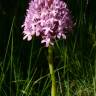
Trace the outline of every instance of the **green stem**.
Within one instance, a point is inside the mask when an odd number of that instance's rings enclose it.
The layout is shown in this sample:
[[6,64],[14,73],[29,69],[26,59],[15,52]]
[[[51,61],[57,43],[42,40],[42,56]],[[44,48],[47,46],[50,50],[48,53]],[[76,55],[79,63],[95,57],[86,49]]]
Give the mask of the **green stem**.
[[51,46],[49,46],[48,51],[48,61],[50,73],[51,77],[52,85],[51,92],[51,96],[56,96],[56,83],[54,70],[53,65],[53,51]]

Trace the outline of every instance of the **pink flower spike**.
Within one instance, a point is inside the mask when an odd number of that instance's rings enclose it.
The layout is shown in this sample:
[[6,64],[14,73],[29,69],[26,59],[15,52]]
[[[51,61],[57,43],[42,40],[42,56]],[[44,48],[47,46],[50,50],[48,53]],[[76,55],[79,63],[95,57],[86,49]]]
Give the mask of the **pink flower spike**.
[[[22,26],[24,30],[23,31],[24,36],[23,39],[27,39],[29,41],[31,40],[33,36],[40,37],[41,37],[41,43],[44,43],[47,48],[50,45],[52,45],[53,47],[55,39],[62,39],[60,38],[66,39],[66,35],[65,33],[70,31],[72,29],[73,25],[72,19],[70,13],[69,9],[68,9],[67,5],[64,1],[60,0],[31,0],[31,2],[29,4],[29,8],[27,10],[24,23]],[[63,31],[66,30],[68,31]]]

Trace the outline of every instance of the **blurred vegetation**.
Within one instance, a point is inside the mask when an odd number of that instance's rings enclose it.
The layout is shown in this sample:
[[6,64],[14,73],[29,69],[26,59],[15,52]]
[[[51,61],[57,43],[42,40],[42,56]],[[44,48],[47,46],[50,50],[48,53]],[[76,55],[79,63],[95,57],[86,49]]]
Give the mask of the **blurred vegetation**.
[[[22,0],[1,0],[0,3],[0,96],[50,96],[50,91],[51,83],[50,79],[48,66],[47,61],[47,48],[44,48],[40,43],[39,39],[33,38],[33,40],[29,42],[27,41],[23,41],[22,29],[21,26],[23,24],[25,13],[26,15],[26,8],[28,8],[28,2],[30,1]],[[73,20],[75,25],[73,29],[73,32],[70,32],[67,37],[67,40],[62,40],[56,41],[54,48],[54,63],[56,76],[57,90],[57,96],[96,96],[96,0],[65,0],[69,7],[72,15],[73,16]]]

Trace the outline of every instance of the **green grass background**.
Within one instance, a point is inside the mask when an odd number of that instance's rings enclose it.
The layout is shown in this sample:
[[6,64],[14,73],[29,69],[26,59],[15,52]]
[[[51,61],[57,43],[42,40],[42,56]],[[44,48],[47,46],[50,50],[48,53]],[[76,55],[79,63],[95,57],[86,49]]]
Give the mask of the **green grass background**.
[[[49,50],[40,44],[40,40],[36,38],[33,38],[31,42],[23,41],[22,37],[23,38],[21,26],[23,22],[26,10],[28,6],[28,1],[26,0],[1,0],[0,3],[0,96],[50,96],[51,84],[47,59],[48,55],[47,51]],[[67,40],[62,40],[56,41],[54,48],[54,58],[53,58],[56,77],[57,91],[57,96],[96,96],[96,1],[94,0],[65,0],[67,3],[70,9],[73,19],[75,25],[72,32],[68,33]]]

